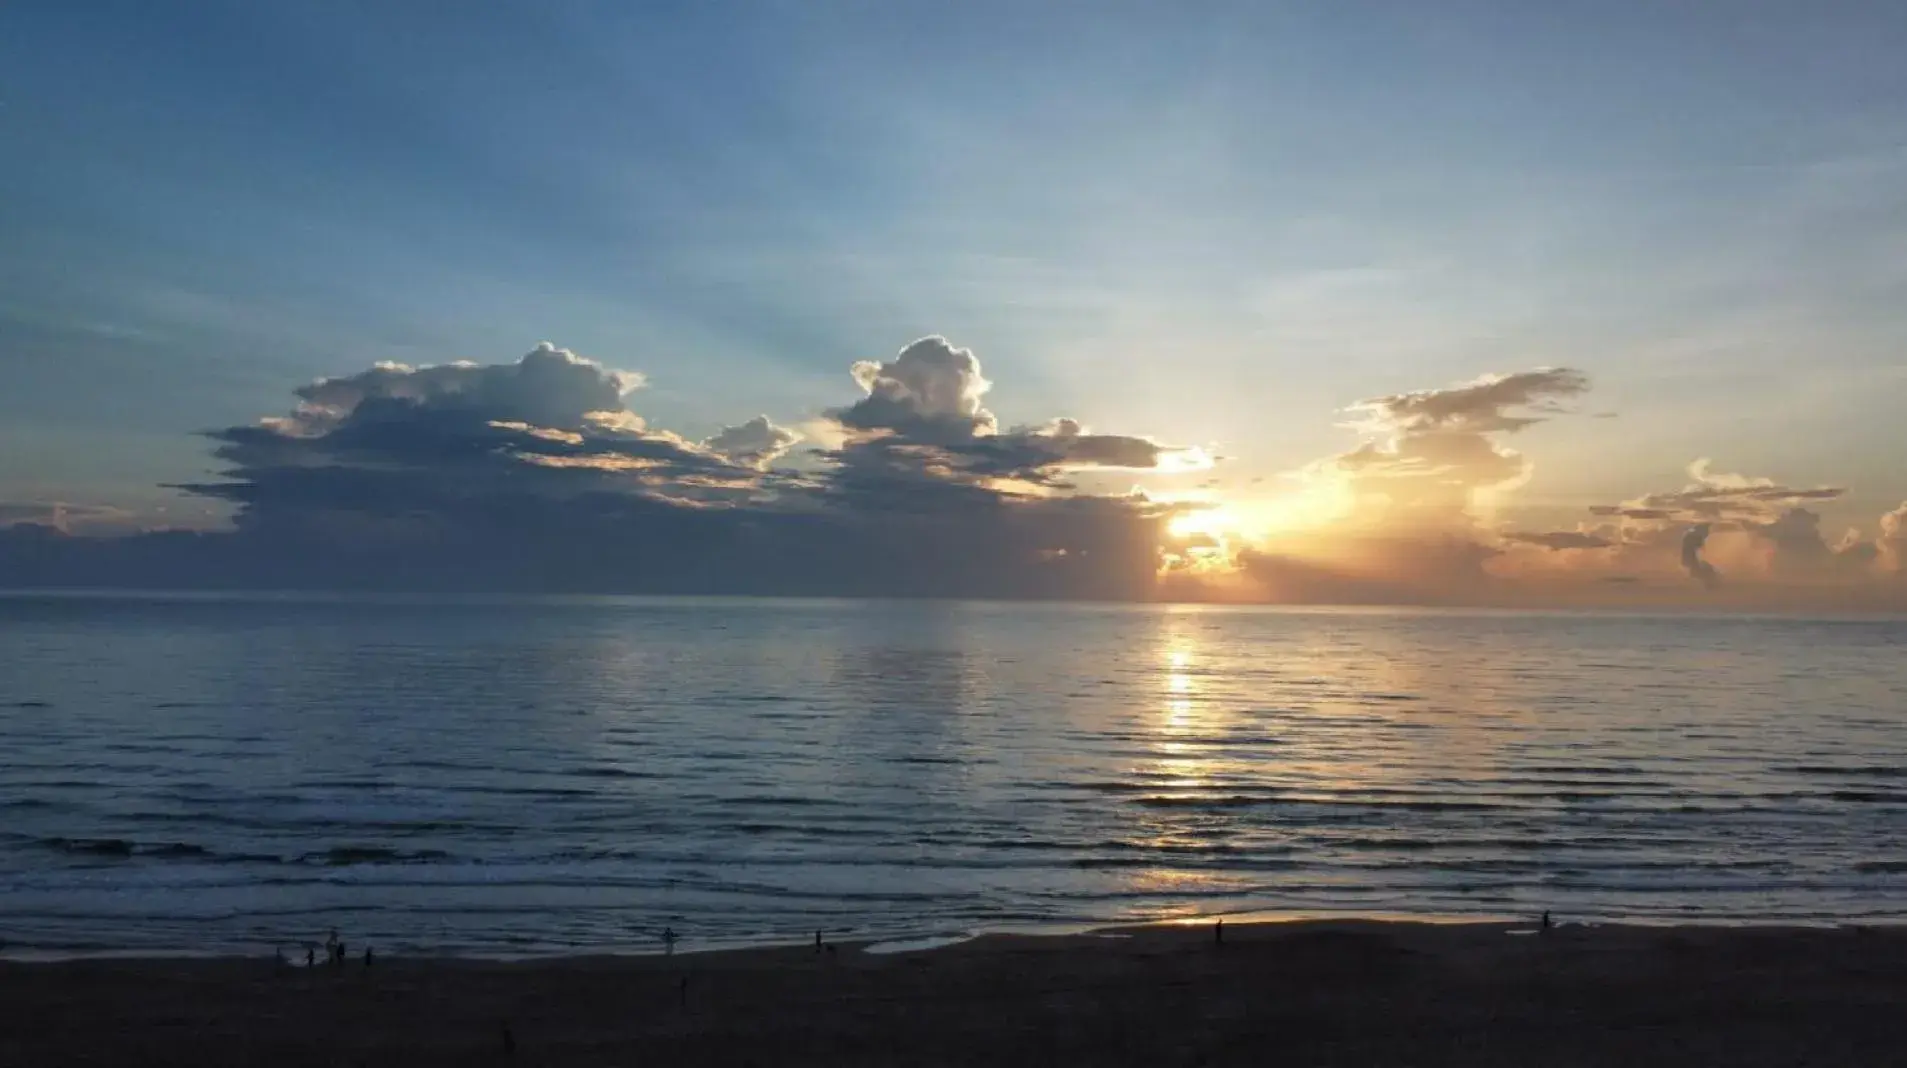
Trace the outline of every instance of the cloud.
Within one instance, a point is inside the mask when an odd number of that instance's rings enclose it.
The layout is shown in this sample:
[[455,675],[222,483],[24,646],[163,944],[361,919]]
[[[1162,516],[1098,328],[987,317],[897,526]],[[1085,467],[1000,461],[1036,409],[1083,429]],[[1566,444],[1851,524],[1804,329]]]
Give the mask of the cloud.
[[465,510],[483,511],[498,497],[551,501],[595,493],[702,503],[743,498],[768,488],[760,472],[666,431],[653,430],[622,404],[640,376],[615,371],[545,342],[513,364],[452,364],[417,368],[385,363],[355,375],[320,380],[297,391],[298,405],[289,415],[209,432],[216,458],[228,464],[223,481],[184,484],[186,491],[236,503],[240,527],[348,524],[356,532],[380,524],[404,533],[430,522],[458,524]]
[[908,346],[894,360],[852,368],[862,398],[828,413],[839,440],[785,469],[771,467],[800,437],[762,415],[697,442],[653,425],[625,405],[641,378],[545,343],[510,364],[380,365],[298,388],[290,413],[208,432],[221,475],[177,488],[235,504],[234,530],[196,537],[141,536],[117,547],[23,530],[0,540],[0,581],[91,582],[101,575],[125,585],[209,585],[1146,599],[1159,566],[1163,524],[1174,508],[1141,497],[1089,495],[1066,482],[1072,470],[1191,467],[1183,451],[1135,435],[1095,434],[1071,418],[1003,433],[979,402],[989,387],[971,353],[933,337]]
[[829,414],[844,427],[862,431],[890,431],[917,441],[963,441],[994,432],[998,421],[980,403],[993,384],[982,376],[979,361],[970,350],[953,346],[946,338],[935,335],[916,340],[887,362],[863,361],[853,363],[849,372],[867,395],[854,404],[831,410]]
[[1674,518],[1676,513],[1670,509],[1661,508],[1596,505],[1589,508],[1590,513],[1599,516],[1619,516],[1624,518],[1640,520],[1666,520]]
[[1043,425],[1000,431],[997,418],[980,403],[991,387],[973,353],[933,335],[911,343],[889,362],[862,361],[851,366],[852,377],[866,394],[859,402],[826,413],[841,429],[840,444],[819,454],[837,468],[830,489],[843,499],[885,507],[961,507],[983,493],[1034,496],[1077,489],[1067,475],[1080,470],[1203,470],[1213,463],[1201,450],[1168,446],[1141,436],[1093,433],[1074,418],[1056,418]]
[[611,370],[544,341],[515,364],[486,365],[464,362],[414,368],[403,364],[383,363],[353,375],[321,379],[296,391],[300,403],[290,415],[264,424],[289,435],[310,436],[326,433],[362,413],[367,419],[393,407],[466,412],[492,420],[521,422],[540,427],[577,429],[592,412],[622,412],[624,396],[644,384],[639,374]]
[[[1510,374],[1492,374],[1455,386],[1396,394],[1360,401],[1348,410],[1363,417],[1354,426],[1371,432],[1398,435],[1513,432],[1542,421],[1546,416],[1570,411],[1561,401],[1587,392],[1590,380],[1582,372],[1569,368],[1542,368]],[[1523,409],[1532,414],[1514,415],[1515,409]]]
[[1897,573],[1907,574],[1907,502],[1903,502],[1900,506],[1882,516],[1879,522],[1879,535],[1876,541],[1879,557],[1884,567]]
[[43,527],[64,534],[125,534],[139,529],[138,517],[123,509],[108,505],[85,504],[62,501],[0,501],[0,527],[31,525]]
[[[1652,492],[1617,504],[1590,506],[1589,513],[1613,522],[1609,532],[1619,549],[1610,566],[1646,566],[1651,554],[1672,552],[1683,570],[1710,588],[1718,583],[1724,570],[1760,581],[1820,585],[1859,580],[1883,552],[1851,530],[1832,543],[1822,532],[1823,515],[1809,506],[1844,498],[1847,488],[1835,485],[1793,486],[1767,478],[1717,471],[1706,457],[1687,465],[1690,481],[1679,490]],[[1719,567],[1711,556],[1714,552],[1726,556]]]
[[1555,551],[1579,549],[1596,549],[1610,547],[1614,542],[1600,535],[1579,531],[1551,531],[1547,532],[1508,532],[1502,535],[1505,540],[1513,543],[1539,546]]
[[1806,502],[1832,501],[1846,494],[1844,486],[1791,487],[1766,479],[1713,471],[1709,459],[1700,457],[1687,467],[1692,482],[1681,490],[1648,494],[1616,506],[1591,509],[1599,514],[1619,514],[1635,518],[1655,518],[1678,522],[1702,522],[1767,523],[1778,519],[1783,511]]
[[734,462],[756,467],[764,467],[786,453],[803,438],[798,432],[772,423],[767,416],[761,415],[738,425],[725,427],[702,444],[710,452],[726,457]]
[[1485,604],[1501,593],[1503,584],[1484,566],[1500,554],[1498,549],[1466,536],[1412,533],[1380,534],[1348,532],[1321,549],[1248,548],[1239,554],[1240,569],[1255,584],[1258,597],[1284,603],[1361,604]]
[[1856,572],[1864,571],[1874,566],[1880,560],[1881,550],[1877,544],[1863,539],[1857,529],[1849,529],[1842,539],[1832,550],[1832,559],[1845,569]]
[[1481,494],[1511,488],[1526,480],[1531,470],[1528,459],[1499,440],[1571,409],[1566,404],[1589,389],[1588,376],[1571,368],[1541,368],[1512,374],[1492,374],[1449,387],[1394,394],[1357,402],[1346,410],[1353,417],[1347,426],[1368,436],[1360,447],[1310,469],[1310,474],[1342,478],[1350,484],[1360,509],[1381,522],[1449,529],[1474,525]]
[[1486,524],[1498,497],[1526,481],[1533,465],[1504,439],[1573,408],[1572,403],[1590,388],[1587,376],[1572,368],[1546,368],[1487,375],[1450,386],[1377,396],[1348,406],[1346,427],[1365,436],[1358,447],[1295,471],[1310,513],[1323,516],[1300,537],[1283,537],[1239,554],[1239,568],[1272,599],[1328,600],[1338,595],[1356,601],[1399,599],[1417,603],[1474,603],[1503,593],[1505,587],[1489,566],[1504,555],[1503,547],[1524,545],[1557,550],[1605,547],[1605,539],[1585,532],[1517,532],[1501,537]]
[[[1198,472],[1218,462],[1204,450],[1092,427],[1068,415],[1005,429],[988,407],[994,389],[975,354],[936,335],[908,344],[889,360],[852,363],[842,404],[791,414],[787,426],[761,414],[693,441],[629,409],[643,378],[545,343],[510,363],[376,366],[295,388],[289,412],[207,432],[220,474],[179,488],[234,505],[230,531],[154,531],[107,539],[116,510],[34,502],[0,504],[0,585],[206,586],[1118,599],[1191,598],[1326,603],[1662,603],[1694,596],[1684,574],[1718,590],[1704,599],[1748,604],[1826,588],[1845,604],[1892,605],[1907,586],[1870,580],[1907,559],[1907,504],[1881,518],[1875,539],[1822,533],[1845,489],[1724,473],[1698,459],[1684,487],[1590,507],[1591,520],[1574,529],[1503,529],[1491,513],[1533,468],[1508,440],[1573,407],[1589,384],[1580,371],[1546,368],[1373,398],[1351,407],[1358,446],[1301,470],[1297,491],[1279,496],[1260,478],[1226,479],[1243,497],[1219,489],[1108,492],[1113,473]],[[1213,514],[1196,524],[1173,520],[1201,509]]]
[[1711,532],[1711,526],[1706,523],[1699,523],[1686,530],[1681,541],[1681,561],[1688,574],[1712,589],[1720,580],[1720,573],[1701,556]]
[[1796,507],[1785,510],[1775,521],[1759,524],[1747,521],[1743,529],[1769,549],[1765,570],[1775,576],[1806,578],[1840,573],[1859,574],[1870,568],[1879,555],[1878,546],[1863,539],[1857,530],[1847,530],[1836,543],[1830,544],[1821,531],[1822,515],[1805,508]]
[[1060,418],[1038,429],[1017,431],[1007,436],[1010,441],[1038,456],[1040,463],[1079,467],[1100,467],[1132,470],[1157,469],[1169,454],[1192,452],[1167,448],[1147,438],[1121,435],[1093,434],[1076,420]]

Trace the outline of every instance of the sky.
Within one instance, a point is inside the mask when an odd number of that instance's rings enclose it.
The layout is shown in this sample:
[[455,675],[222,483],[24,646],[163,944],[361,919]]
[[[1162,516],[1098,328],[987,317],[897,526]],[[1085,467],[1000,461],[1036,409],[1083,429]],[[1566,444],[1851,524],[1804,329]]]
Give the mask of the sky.
[[257,3],[18,0],[0,8],[0,517],[0,579],[12,583],[333,585],[408,581],[457,587],[1359,600],[1897,606],[1907,528],[1907,419],[1907,11],[1869,4],[1369,3]]

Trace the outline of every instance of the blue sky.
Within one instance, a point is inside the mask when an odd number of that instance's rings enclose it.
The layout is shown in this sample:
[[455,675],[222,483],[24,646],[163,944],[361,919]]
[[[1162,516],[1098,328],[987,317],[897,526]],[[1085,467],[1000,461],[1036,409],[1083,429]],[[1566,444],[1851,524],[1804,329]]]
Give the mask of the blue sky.
[[1907,14],[1886,5],[1581,3],[1045,4],[122,3],[25,0],[0,11],[0,498],[196,510],[154,487],[213,467],[198,431],[285,411],[295,386],[383,361],[513,360],[543,339],[650,378],[631,405],[652,423],[701,437],[760,412],[794,425],[857,396],[845,368],[938,332],[980,355],[1002,425],[1065,417],[1180,444],[1216,443],[1238,480],[1290,470],[1355,444],[1336,411],[1356,399],[1548,364],[1581,367],[1596,385],[1583,406],[1618,418],[1551,420],[1517,443],[1537,464],[1517,506],[1562,519],[1594,503],[1679,487],[1691,459],[1796,485],[1849,484],[1836,509],[1863,526],[1907,495],[1907,359]]

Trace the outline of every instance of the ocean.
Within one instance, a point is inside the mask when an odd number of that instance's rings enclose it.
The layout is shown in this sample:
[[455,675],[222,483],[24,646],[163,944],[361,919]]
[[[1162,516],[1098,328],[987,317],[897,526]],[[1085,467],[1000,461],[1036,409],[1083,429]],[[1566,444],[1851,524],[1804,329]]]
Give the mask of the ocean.
[[516,955],[657,950],[664,927],[687,949],[838,938],[897,940],[1224,915],[1360,914],[1698,922],[1874,922],[1907,919],[1907,621],[1217,607],[712,599],[44,595],[0,594],[0,952],[26,954],[291,951],[332,928],[381,952]]

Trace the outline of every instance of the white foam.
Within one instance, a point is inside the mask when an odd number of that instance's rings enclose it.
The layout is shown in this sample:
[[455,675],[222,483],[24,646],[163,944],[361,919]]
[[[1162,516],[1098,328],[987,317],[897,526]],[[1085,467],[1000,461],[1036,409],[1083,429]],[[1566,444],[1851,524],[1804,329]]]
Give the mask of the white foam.
[[893,954],[924,951],[955,945],[972,940],[975,936],[970,933],[954,935],[932,936],[914,939],[875,943],[862,948],[863,952],[871,954]]

